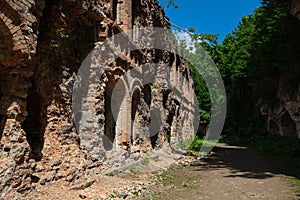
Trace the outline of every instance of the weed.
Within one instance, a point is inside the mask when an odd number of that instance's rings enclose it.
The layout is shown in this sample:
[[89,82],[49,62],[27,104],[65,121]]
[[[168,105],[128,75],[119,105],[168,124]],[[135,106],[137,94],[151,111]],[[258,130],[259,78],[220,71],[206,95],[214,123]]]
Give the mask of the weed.
[[61,38],[69,38],[69,35],[67,34],[65,29],[64,28],[60,28],[56,30],[56,34]]
[[157,174],[156,177],[158,182],[163,184],[167,184],[174,183],[174,174],[163,173],[161,174]]
[[139,192],[138,191],[134,191],[133,194],[135,196],[139,196]]
[[159,199],[160,195],[160,192],[159,191],[155,191],[151,196],[152,197],[147,198],[147,200],[159,200],[160,198]]
[[131,166],[130,167],[130,172],[135,173],[133,174],[138,174],[140,171],[138,167],[133,165]]
[[144,165],[149,165],[150,160],[149,159],[148,157],[143,157],[141,161],[141,164]]
[[192,186],[189,182],[185,182],[185,181],[181,183],[180,186],[186,188],[191,188]]
[[188,176],[184,178],[186,179],[179,185],[182,187],[191,189],[193,186],[193,181],[197,178],[194,176]]
[[59,48],[60,46],[60,44],[56,41],[55,40],[51,40],[50,42],[50,46],[54,48]]
[[188,150],[191,145],[193,141],[191,138],[190,140],[188,140],[180,141],[177,147],[178,148],[184,150]]
[[295,194],[296,193],[298,195],[300,195],[300,180],[296,178],[291,176],[288,176],[284,178],[294,187]]
[[110,197],[113,198],[117,198],[119,196],[119,192],[114,190],[111,194]]

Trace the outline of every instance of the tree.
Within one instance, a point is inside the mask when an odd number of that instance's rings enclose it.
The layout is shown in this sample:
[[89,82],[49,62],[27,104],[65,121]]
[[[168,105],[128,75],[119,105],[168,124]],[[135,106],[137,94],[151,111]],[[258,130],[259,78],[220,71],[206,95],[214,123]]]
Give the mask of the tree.
[[168,8],[172,7],[176,9],[177,8],[179,8],[179,5],[175,3],[175,0],[166,0],[166,8]]
[[300,29],[299,22],[290,15],[288,8],[288,2],[279,0],[263,0],[261,7],[255,10],[253,14],[243,17],[240,22],[237,28],[233,30],[217,48],[218,55],[216,56],[217,64],[224,78],[227,92],[228,102],[228,121],[227,126],[234,127],[238,130],[243,127],[249,130],[255,127],[259,128],[261,124],[262,120],[260,116],[260,108],[264,103],[274,108],[278,103],[277,93],[280,87],[285,88],[285,91],[292,91],[298,88],[300,72],[299,66],[300,60],[298,55],[300,51]]

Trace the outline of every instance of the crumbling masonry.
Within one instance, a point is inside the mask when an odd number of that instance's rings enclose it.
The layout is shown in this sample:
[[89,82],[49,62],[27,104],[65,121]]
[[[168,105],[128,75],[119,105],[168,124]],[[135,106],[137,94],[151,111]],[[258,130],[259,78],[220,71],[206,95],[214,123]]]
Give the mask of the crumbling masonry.
[[[0,0],[0,84],[0,190],[4,196],[16,192],[23,193],[31,189],[33,182],[40,181],[44,183],[58,179],[62,179],[71,182],[77,179],[83,171],[97,167],[107,158],[106,151],[146,152],[159,147],[167,150],[176,149],[180,141],[191,138],[194,133],[194,100],[193,83],[190,70],[184,60],[173,53],[154,49],[144,49],[132,52],[125,52],[126,56],[119,58],[112,64],[106,66],[104,71],[99,75],[97,84],[90,85],[86,97],[87,101],[92,98],[96,112],[97,130],[88,130],[91,126],[85,127],[83,118],[72,117],[72,92],[77,73],[83,61],[94,48],[96,44],[100,44],[113,35],[130,30],[134,28],[151,27],[170,28],[162,9],[155,0],[62,0],[58,1],[48,0]],[[145,85],[142,80],[137,77],[133,82],[129,82],[124,79],[123,74],[136,72],[142,74],[145,66],[150,62],[159,63],[154,81]],[[115,119],[110,104],[113,91],[117,91],[117,95],[125,99],[120,105],[120,111]],[[158,121],[159,127],[158,134],[151,135],[151,121]],[[164,116],[159,116],[153,111],[156,106],[163,108]],[[111,145],[107,145],[97,133],[104,134]],[[172,84],[181,94],[168,89],[167,84]],[[76,131],[74,120],[78,119],[80,126]],[[135,35],[126,35],[130,38]]]

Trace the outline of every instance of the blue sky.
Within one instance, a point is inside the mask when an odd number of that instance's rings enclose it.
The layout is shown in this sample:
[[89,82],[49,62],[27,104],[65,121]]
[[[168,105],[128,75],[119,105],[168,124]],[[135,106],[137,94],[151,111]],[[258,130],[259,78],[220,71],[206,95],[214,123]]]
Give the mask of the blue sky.
[[[245,15],[253,13],[254,9],[260,6],[260,0],[204,0],[174,0],[180,7],[176,9],[172,8],[166,9],[167,16],[171,19],[172,22],[184,28],[188,28],[191,27],[196,28],[197,32],[202,33],[220,33],[219,41],[221,41],[225,38],[226,34],[230,33],[238,24],[239,20]],[[159,0],[159,1],[165,8],[166,0]]]

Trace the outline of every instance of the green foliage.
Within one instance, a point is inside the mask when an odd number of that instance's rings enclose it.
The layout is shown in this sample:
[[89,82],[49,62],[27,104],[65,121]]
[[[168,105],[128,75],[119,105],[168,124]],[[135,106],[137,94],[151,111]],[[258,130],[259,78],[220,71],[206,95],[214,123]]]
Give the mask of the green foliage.
[[60,28],[56,30],[57,37],[58,36],[61,38],[69,38],[69,36],[66,32],[66,29],[64,28]]
[[200,138],[196,136],[195,137],[193,141],[192,141],[188,149],[188,152],[192,152],[191,153],[195,152],[199,152],[201,148],[201,147],[203,144],[204,138]]
[[206,84],[202,77],[198,71],[197,68],[192,65],[190,65],[191,70],[194,83],[194,91],[198,102],[200,117],[200,123],[206,125],[208,125],[210,120],[211,114],[211,106],[210,95]]
[[147,198],[147,200],[157,200],[161,199],[159,198],[161,193],[158,191],[154,191],[152,195],[151,193],[151,197]]
[[[276,0],[263,0],[261,7],[256,9],[253,14],[242,17],[238,25],[224,40],[220,45],[217,41],[218,34],[199,34],[193,27],[188,30],[192,38],[193,49],[185,40],[179,42],[187,59],[192,61],[190,65],[194,82],[194,89],[199,106],[200,120],[201,126],[208,126],[211,118],[211,103],[210,94],[205,82],[205,77],[213,78],[217,75],[210,66],[208,55],[214,60],[221,74],[225,84],[227,96],[228,108],[227,106],[226,132],[234,132],[238,133],[249,132],[249,135],[254,131],[263,129],[264,121],[261,116],[260,111],[261,106],[266,104],[273,108],[277,106],[279,102],[278,94],[279,88],[286,92],[292,98],[298,89],[300,73],[300,22],[289,13],[288,5],[288,1]],[[218,101],[220,102],[225,98],[220,95]],[[218,94],[218,91],[211,91]]]
[[131,171],[129,172],[136,174],[140,173],[140,171],[138,167],[133,165],[131,165],[129,170]]
[[188,32],[193,33],[197,32],[196,31],[196,29],[191,27],[188,29]]
[[300,49],[300,26],[298,21],[290,15],[288,8],[288,2],[279,0],[263,0],[261,7],[256,9],[254,13],[242,18],[237,28],[227,35],[222,44],[218,44],[213,56],[222,75],[226,86],[228,106],[227,128],[235,128],[237,132],[241,127],[252,128],[254,123],[257,128],[261,128],[262,122],[259,111],[261,105],[266,104],[274,108],[278,103],[277,92],[279,89],[280,80],[282,82],[281,87],[291,95],[298,88],[300,72],[300,68],[298,63],[300,63],[299,55]]
[[167,0],[166,5],[167,8],[174,7],[175,9],[180,7],[179,6],[179,5],[175,3],[175,0]]
[[62,42],[62,40],[64,40],[70,37],[66,32],[66,29],[64,28],[58,28],[58,30],[57,28],[55,32],[56,34],[56,38],[51,40],[50,42],[50,46],[54,48],[59,48],[61,46]]
[[157,182],[164,184],[169,184],[174,183],[174,179],[175,175],[171,173],[163,172],[165,173],[157,174],[156,176]]
[[60,44],[56,41],[55,40],[51,40],[50,42],[50,46],[54,48],[59,48],[60,46]]
[[[191,70],[194,83],[194,90],[197,100],[199,108],[200,118],[200,123],[204,126],[208,126],[211,118],[211,100],[209,91],[206,83],[204,78],[212,80],[216,78],[217,74],[216,74],[214,66],[211,61],[211,57],[215,55],[217,44],[218,34],[198,34],[194,28],[190,28],[188,31],[192,41],[188,44],[185,40],[180,41],[180,48],[184,56],[190,61],[189,65]],[[214,91],[212,92],[218,93],[218,91]],[[192,50],[189,48],[192,46]],[[220,96],[220,102],[222,99]]]
[[294,191],[299,197],[300,195],[300,180],[294,177],[290,176],[286,177],[286,179],[290,184],[291,185],[294,187]]
[[180,149],[184,150],[188,150],[189,147],[192,142],[192,140],[183,140],[179,141],[179,143],[177,147]]

